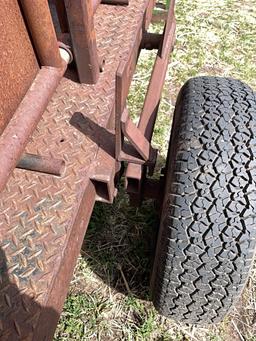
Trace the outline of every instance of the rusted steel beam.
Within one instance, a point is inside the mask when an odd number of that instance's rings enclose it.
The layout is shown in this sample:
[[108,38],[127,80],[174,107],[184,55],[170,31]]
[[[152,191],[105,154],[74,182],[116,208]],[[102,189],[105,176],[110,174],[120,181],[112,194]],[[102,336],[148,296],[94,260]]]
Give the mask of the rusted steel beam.
[[[169,59],[170,52],[174,43],[176,23],[174,13],[174,1],[170,5],[168,18],[165,29],[162,43],[158,52],[149,84],[143,108],[138,126],[139,129],[148,141],[151,141],[156,118],[160,101]],[[145,174],[141,165],[130,163],[127,168],[125,178],[126,176],[126,187],[128,191],[132,188],[133,198],[135,198],[135,194],[137,190],[137,197],[136,202],[141,201],[137,198],[141,197],[142,182]]]
[[68,21],[65,7],[64,0],[56,0],[54,1],[60,27],[62,33],[67,33],[69,32]]
[[116,153],[116,159],[119,160],[123,149],[123,136],[121,126],[121,117],[125,109],[126,104],[126,100],[129,92],[129,88],[131,83],[133,74],[135,70],[140,50],[140,46],[142,38],[142,21],[138,29],[134,40],[134,44],[129,56],[127,62],[121,61],[117,70],[116,77],[116,92],[115,115],[115,123],[116,145],[115,149]]
[[154,8],[156,4],[156,0],[150,0],[145,13],[144,18],[144,25],[143,29],[145,32],[148,28],[151,22]]
[[68,20],[72,43],[75,61],[76,63],[79,79],[81,83],[93,84],[97,83],[99,76],[100,70],[100,66],[99,59],[97,53],[96,40],[96,36],[94,28],[93,17],[93,9],[91,1],[77,0],[76,1],[70,0],[65,0],[65,4]]
[[151,168],[155,165],[157,156],[157,150],[153,148],[149,150],[151,151],[150,152],[148,160],[144,160],[142,157],[134,147],[131,143],[124,142],[122,150],[119,157],[119,161],[124,161],[129,163],[133,163],[139,165],[146,165],[150,167]]
[[[113,203],[115,197],[117,193],[116,185],[115,180],[116,182],[116,175],[119,171],[120,165],[114,158],[114,147],[112,155],[111,155],[102,148],[100,148],[98,153],[96,165],[92,163],[92,171],[90,177],[92,182],[95,187],[96,193],[96,201],[108,203]],[[110,144],[110,141],[106,141],[107,144]]]
[[18,161],[21,157],[30,136],[33,131],[36,127],[42,115],[46,108],[48,103],[65,71],[67,66],[67,65],[63,60],[62,68],[44,67],[40,70],[25,96],[20,104],[0,138],[0,191],[3,189],[11,173],[16,166]]
[[135,149],[142,157],[145,161],[148,161],[152,152],[152,147],[148,140],[147,140],[143,134],[132,121],[129,116],[128,110],[126,109],[125,109],[121,117],[121,123],[122,131],[124,135],[129,141]]
[[65,170],[65,161],[61,159],[51,158],[53,157],[46,157],[38,155],[26,153],[24,154],[23,154],[16,167],[21,169],[34,171],[49,174],[58,176],[62,176]]
[[38,59],[39,59],[41,66],[61,67],[62,63],[59,51],[57,39],[49,7],[47,0],[21,0],[20,2],[25,18],[29,31],[31,35]]
[[174,42],[175,26],[175,21],[173,16],[172,27],[167,35],[168,37],[166,38],[167,46],[163,47],[165,53],[164,53],[163,57],[157,56],[154,67],[150,82],[148,88],[143,108],[138,126],[139,129],[145,136],[149,141],[151,140],[156,117],[163,87],[169,59],[169,55]]

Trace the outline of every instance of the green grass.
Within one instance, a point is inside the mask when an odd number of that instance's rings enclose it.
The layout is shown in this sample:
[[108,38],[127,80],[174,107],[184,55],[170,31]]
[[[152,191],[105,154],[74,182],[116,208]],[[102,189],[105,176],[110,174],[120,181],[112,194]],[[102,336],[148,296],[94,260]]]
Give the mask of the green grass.
[[[242,299],[229,317],[221,324],[208,329],[179,324],[158,315],[149,299],[150,295],[149,284],[152,261],[152,250],[155,242],[157,219],[152,202],[145,202],[140,209],[130,208],[127,196],[121,186],[118,197],[113,206],[97,204],[95,208],[73,278],[65,305],[55,336],[55,340],[144,340],[183,341],[187,340],[208,341],[219,341],[238,340],[255,341],[256,329],[255,325],[256,305],[256,271],[253,271]],[[241,79],[256,89],[256,69],[255,65],[256,41],[256,1],[218,0],[178,0],[176,6],[177,28],[177,40],[175,50],[171,58],[161,106],[154,135],[154,144],[160,151],[158,171],[163,164],[166,155],[174,105],[179,89],[188,78],[199,75],[212,75],[229,76]],[[154,52],[143,52],[140,59],[129,97],[129,107],[135,121],[138,119],[154,59]],[[152,30],[159,30],[160,26],[154,26]]]

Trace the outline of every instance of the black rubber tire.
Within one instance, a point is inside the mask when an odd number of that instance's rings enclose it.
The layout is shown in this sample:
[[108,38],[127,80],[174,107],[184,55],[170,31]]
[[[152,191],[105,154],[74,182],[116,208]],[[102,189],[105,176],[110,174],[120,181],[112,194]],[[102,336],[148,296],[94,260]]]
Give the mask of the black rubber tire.
[[255,250],[256,224],[256,99],[255,93],[246,85],[238,80],[214,77],[198,77],[188,81],[181,90],[176,107],[167,162],[166,185],[152,278],[153,301],[158,311],[165,316],[187,323],[200,324],[216,323],[223,319],[240,295],[247,281]]

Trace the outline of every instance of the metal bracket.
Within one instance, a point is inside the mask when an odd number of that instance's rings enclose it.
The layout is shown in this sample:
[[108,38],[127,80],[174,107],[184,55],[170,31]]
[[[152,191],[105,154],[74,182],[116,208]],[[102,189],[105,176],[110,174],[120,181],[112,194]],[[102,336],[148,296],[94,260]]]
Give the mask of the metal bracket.
[[130,141],[131,144],[145,161],[148,161],[153,152],[153,149],[151,145],[140,130],[139,129],[132,121],[129,116],[128,109],[126,108],[121,116],[121,126],[122,132],[126,138]]
[[112,156],[104,150],[105,149],[100,148],[97,157],[97,165],[93,164],[91,168],[92,170],[90,178],[95,188],[96,194],[96,200],[102,202],[109,203],[113,203],[114,199],[117,194],[116,183],[116,177],[120,169],[120,164],[115,160],[114,155]]

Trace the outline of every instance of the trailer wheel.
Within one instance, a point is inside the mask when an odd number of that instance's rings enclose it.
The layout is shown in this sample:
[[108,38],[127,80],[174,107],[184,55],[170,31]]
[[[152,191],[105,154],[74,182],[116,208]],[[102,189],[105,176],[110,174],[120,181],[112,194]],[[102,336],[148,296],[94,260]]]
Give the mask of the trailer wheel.
[[246,283],[252,263],[255,248],[256,226],[256,95],[249,87],[238,80],[214,77],[198,77],[188,81],[181,90],[176,107],[167,164],[165,191],[152,278],[153,301],[159,312],[168,317],[188,323],[199,324],[215,323],[222,320],[239,297]]

